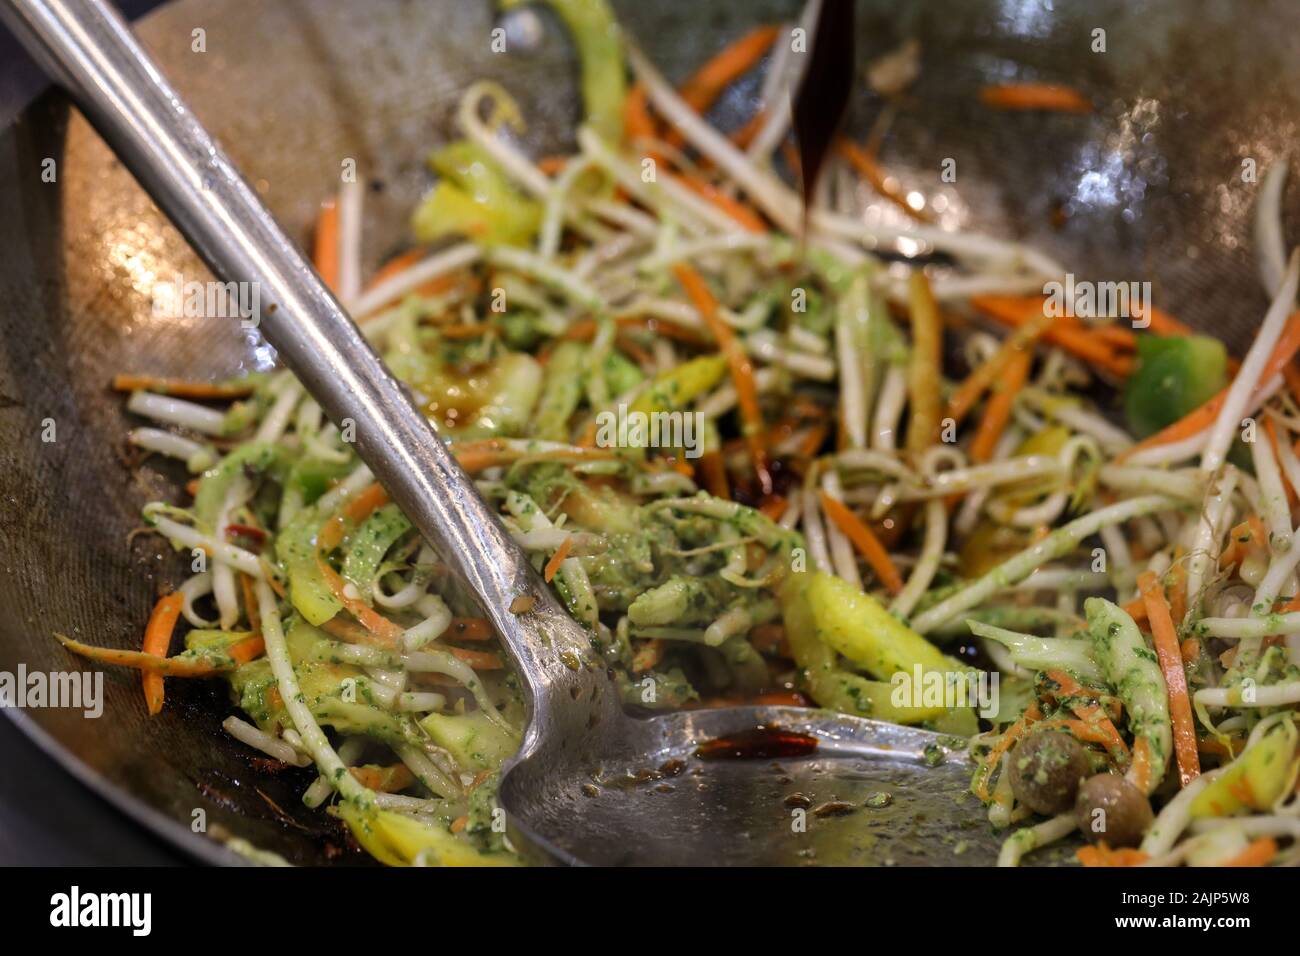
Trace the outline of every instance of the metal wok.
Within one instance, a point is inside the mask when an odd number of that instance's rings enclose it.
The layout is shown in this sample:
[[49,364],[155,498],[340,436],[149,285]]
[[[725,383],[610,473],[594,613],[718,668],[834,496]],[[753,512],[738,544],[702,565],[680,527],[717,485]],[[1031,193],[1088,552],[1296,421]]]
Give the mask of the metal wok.
[[[1292,147],[1300,118],[1300,40],[1285,0],[1244,5],[1226,0],[1121,0],[1050,5],[1040,0],[930,0],[924,4],[860,0],[858,50],[863,61],[918,35],[925,69],[891,126],[882,157],[907,186],[945,197],[959,218],[986,231],[1038,242],[1083,277],[1153,281],[1157,303],[1241,351],[1265,307],[1249,242],[1254,185],[1243,181],[1243,161],[1254,160],[1260,172]],[[203,274],[199,263],[82,119],[56,94],[46,93],[0,134],[0,609],[0,672],[84,670],[50,637],[53,630],[117,647],[136,644],[158,584],[180,579],[180,561],[157,537],[129,537],[146,500],[178,497],[181,470],[130,458],[123,439],[131,423],[107,382],[119,371],[218,379],[267,364],[267,349],[233,322],[156,318],[150,308],[154,284]],[[518,98],[530,123],[529,147],[541,155],[568,143],[579,109],[571,46],[552,17],[539,50],[527,55],[491,53],[492,4],[475,0],[177,0],[143,19],[138,32],[198,114],[255,184],[289,232],[306,238],[318,202],[336,187],[340,161],[351,156],[372,185],[364,235],[369,268],[403,246],[407,213],[427,183],[424,155],[447,136],[459,91],[479,77],[499,80]],[[329,818],[300,806],[308,772],[270,773],[219,728],[232,707],[221,684],[171,681],[165,713],[149,720],[134,672],[106,672],[104,715],[94,720],[67,708],[5,711],[70,771],[138,820],[206,861],[239,859],[208,837],[233,833],[300,864],[361,861]],[[756,23],[795,15],[797,2],[613,1],[626,28],[671,77],[680,78],[717,46]],[[981,84],[1011,79],[1072,83],[1100,107],[1091,117],[990,112],[976,103]],[[715,117],[725,128],[749,115],[758,87],[749,81],[727,93]],[[851,128],[862,135],[881,107],[862,85],[852,107]],[[956,183],[939,183],[941,163],[956,159]],[[42,182],[42,161],[56,160],[57,182]],[[1092,52],[1095,29],[1105,30],[1106,53]],[[191,49],[196,29],[205,31],[206,53]],[[192,829],[200,809],[208,836]]]

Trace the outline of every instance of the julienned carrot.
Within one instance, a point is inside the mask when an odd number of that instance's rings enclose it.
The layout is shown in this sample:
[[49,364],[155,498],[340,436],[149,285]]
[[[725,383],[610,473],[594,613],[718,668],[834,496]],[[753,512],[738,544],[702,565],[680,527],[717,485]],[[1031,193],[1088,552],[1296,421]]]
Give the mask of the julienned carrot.
[[1084,867],[1128,867],[1140,865],[1149,859],[1149,855],[1139,850],[1131,848],[1112,849],[1104,844],[1082,846],[1076,850],[1076,857]]
[[1003,378],[989,399],[970,447],[971,460],[975,462],[986,462],[990,460],[1011,416],[1015,399],[1028,377],[1032,356],[1025,350],[1013,354],[1006,364]]
[[748,231],[759,234],[767,232],[767,225],[760,215],[749,205],[728,195],[714,185],[686,174],[680,174],[673,177],[680,183],[710,202]]
[[[144,654],[165,658],[183,606],[184,596],[178,592],[173,592],[161,598],[155,605],[146,628],[142,648]],[[164,700],[164,688],[162,675],[145,671],[143,675],[143,688],[149,714],[154,715],[161,711]]]
[[717,451],[712,451],[704,454],[699,458],[698,469],[705,490],[715,497],[729,500],[731,496],[724,459],[722,453]]
[[340,267],[339,232],[339,213],[337,203],[333,200],[328,200],[322,204],[316,225],[314,239],[313,264],[320,277],[331,290],[335,290],[338,284]]
[[749,71],[769,50],[781,33],[781,27],[775,23],[756,27],[718,52],[694,73],[681,88],[680,92],[683,99],[697,112],[703,112],[711,106],[726,87]]
[[252,382],[212,383],[143,375],[119,374],[112,379],[112,388],[117,391],[130,392],[141,390],[183,398],[217,400],[229,400],[247,397],[256,389]]
[[1151,571],[1145,571],[1138,576],[1138,586],[1146,606],[1154,645],[1167,688],[1175,751],[1181,785],[1185,787],[1200,773],[1196,734],[1181,653],[1169,606],[1157,575]]
[[415,780],[414,776],[405,765],[400,763],[386,766],[359,766],[349,768],[350,774],[364,786],[373,791],[388,793],[394,793],[405,789],[413,784]]
[[1064,85],[1027,83],[1014,83],[985,86],[980,90],[980,99],[985,104],[999,109],[1018,110],[1032,110],[1077,113],[1088,113],[1093,111],[1093,104],[1075,89]]
[[1247,867],[1261,867],[1270,863],[1277,853],[1277,844],[1275,838],[1264,836],[1253,841],[1241,853],[1220,865],[1226,867],[1238,868]]
[[317,536],[316,562],[319,571],[334,596],[352,616],[360,622],[372,639],[366,642],[387,648],[394,647],[404,628],[378,613],[363,601],[349,595],[345,581],[328,562],[327,555],[341,543],[348,530],[363,521],[377,509],[387,503],[388,497],[381,485],[373,483],[352,496],[340,509],[325,522]]
[[363,643],[387,649],[396,647],[404,629],[399,625],[380,614],[360,599],[351,597],[347,590],[347,582],[333,569],[325,558],[318,553],[317,558],[318,569],[334,597],[364,628],[367,636]]
[[563,155],[557,154],[542,157],[535,162],[540,171],[549,176],[556,175],[564,170],[570,161],[570,157]]
[[[372,288],[384,281],[398,275],[424,260],[428,255],[427,249],[415,248],[398,255],[387,261],[366,284],[367,289]],[[434,278],[418,287],[415,291],[420,295],[427,297],[433,297],[448,291],[465,278],[465,274],[460,272],[452,272]]]
[[834,523],[849,539],[872,568],[878,578],[892,594],[896,594],[903,589],[903,581],[887,550],[875,535],[848,507],[823,490],[819,495],[823,508]]
[[228,665],[220,665],[194,658],[174,657],[164,657],[140,651],[92,646],[56,633],[55,636],[65,648],[78,655],[102,663],[134,668],[145,672],[147,676],[196,678],[213,676],[225,672],[260,655],[265,648],[261,635],[254,635],[231,646],[227,652],[233,661]]
[[501,670],[503,666],[501,659],[495,653],[456,647],[447,647],[448,652],[475,670]]
[[1042,315],[1016,328],[993,355],[968,375],[958,386],[949,398],[947,415],[959,424],[972,409],[984,392],[998,380],[1010,361],[1017,353],[1028,351],[1052,321],[1051,317]]
[[612,451],[594,447],[575,447],[567,449],[554,449],[532,452],[509,448],[496,438],[452,444],[450,450],[460,465],[469,474],[474,475],[488,468],[515,463],[522,460],[571,462],[601,460],[607,460],[614,457]]
[[717,301],[698,272],[685,263],[678,263],[672,270],[714,337],[727,361],[737,396],[744,434],[762,495],[771,494],[773,489],[772,479],[768,467],[764,422],[751,362],[730,326],[719,318]]
[[573,536],[565,538],[547,562],[544,568],[544,578],[547,583],[552,581],[573,548]]
[[254,579],[246,573],[240,573],[239,578],[241,589],[241,593],[250,629],[256,632],[261,632],[261,623],[259,607],[254,588]]
[[1002,758],[1042,715],[1037,703],[1032,703],[1022,715],[1002,736],[992,747],[980,765],[972,785],[972,792],[986,803],[990,800],[989,783],[993,774]]
[[[727,87],[754,67],[773,45],[782,30],[778,25],[760,25],[725,47],[697,70],[679,90],[683,100],[698,114],[708,110]],[[676,129],[669,131],[665,138],[670,144],[679,145],[684,139]]]
[[624,131],[628,143],[635,146],[640,142],[650,142],[658,137],[657,125],[648,108],[648,97],[643,84],[635,83],[629,90],[625,99],[624,118]]
[[372,483],[356,493],[333,515],[328,519],[317,536],[317,548],[320,553],[327,554],[338,546],[351,526],[361,523],[376,510],[388,502],[388,495],[379,483]]
[[456,617],[452,621],[442,636],[450,640],[459,640],[475,642],[487,641],[493,637],[492,627],[485,618],[474,618]]
[[840,153],[872,187],[879,195],[888,200],[916,220],[924,222],[933,222],[934,218],[928,211],[917,209],[911,205],[906,192],[891,182],[888,176],[873,154],[848,139],[840,139],[836,147]]
[[759,110],[750,117],[745,123],[728,134],[732,142],[740,149],[746,149],[766,123],[767,115],[765,111]]
[[1295,400],[1300,404],[1300,371],[1293,363],[1287,363],[1283,368],[1283,373],[1288,389]]
[[789,504],[787,499],[779,495],[774,495],[763,502],[759,509],[765,516],[774,521],[779,521],[788,508]]
[[[1043,333],[1045,340],[1118,377],[1125,377],[1131,373],[1134,361],[1127,355],[1119,355],[1105,342],[1091,333],[1087,327],[1068,317],[1054,317]],[[1007,325],[1018,326],[1035,319],[1043,313],[1043,297],[974,296],[970,300],[972,306],[991,318]]]
[[[1126,450],[1116,457],[1116,463],[1120,463],[1138,451],[1188,439],[1210,427],[1216,419],[1224,404],[1231,386],[1227,386],[1210,399],[1177,421]],[[1259,383],[1265,383],[1275,376],[1291,362],[1300,347],[1300,310],[1290,315],[1274,349],[1261,371]]]

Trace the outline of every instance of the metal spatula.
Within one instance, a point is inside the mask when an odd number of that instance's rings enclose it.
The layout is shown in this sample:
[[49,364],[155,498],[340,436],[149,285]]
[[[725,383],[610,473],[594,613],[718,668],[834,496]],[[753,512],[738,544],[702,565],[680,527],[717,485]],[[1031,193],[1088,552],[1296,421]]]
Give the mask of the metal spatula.
[[479,601],[523,679],[530,717],[520,751],[507,765],[499,792],[517,847],[534,858],[589,864],[989,863],[996,847],[977,802],[966,793],[970,762],[963,751],[947,749],[940,735],[817,711],[784,707],[750,707],[639,717],[624,715],[613,681],[582,628],[567,616],[431,428],[334,298],[113,11],[100,0],[1,0],[0,11],[12,29],[64,87],[218,277],[258,284],[262,306],[260,330],[333,421],[353,420],[358,452],[395,500]]

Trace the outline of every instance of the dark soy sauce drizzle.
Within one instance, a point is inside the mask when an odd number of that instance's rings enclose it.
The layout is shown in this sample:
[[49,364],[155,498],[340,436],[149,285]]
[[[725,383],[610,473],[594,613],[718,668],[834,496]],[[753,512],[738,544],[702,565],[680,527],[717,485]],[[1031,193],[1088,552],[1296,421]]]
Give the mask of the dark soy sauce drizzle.
[[792,102],[792,124],[799,151],[804,206],[803,213],[803,233],[807,234],[808,218],[816,185],[844,116],[852,88],[855,57],[854,28],[854,0],[822,0],[815,29],[808,67]]
[[810,735],[775,727],[763,725],[726,736],[706,741],[699,745],[694,754],[698,758],[704,760],[735,759],[773,759],[806,756],[817,750],[818,739]]

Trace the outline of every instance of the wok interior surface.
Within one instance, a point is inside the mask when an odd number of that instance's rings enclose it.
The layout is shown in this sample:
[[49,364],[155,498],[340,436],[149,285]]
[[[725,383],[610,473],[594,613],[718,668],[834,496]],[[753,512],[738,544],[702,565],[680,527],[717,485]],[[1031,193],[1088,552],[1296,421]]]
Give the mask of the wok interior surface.
[[[1262,172],[1296,140],[1300,84],[1300,32],[1286,30],[1288,3],[1221,0],[1123,0],[1056,5],[1038,0],[935,0],[922,4],[859,0],[857,51],[863,63],[915,35],[922,43],[923,71],[889,128],[881,158],[902,183],[946,204],[945,220],[1037,243],[1084,278],[1153,282],[1157,304],[1242,352],[1266,306],[1248,237],[1256,184],[1242,180],[1247,160]],[[205,277],[201,264],[78,114],[49,92],[0,136],[0,602],[0,670],[86,670],[50,637],[55,630],[95,644],[135,647],[159,584],[179,581],[183,560],[155,536],[131,536],[145,501],[181,498],[182,469],[132,458],[124,442],[130,420],[108,383],[117,371],[216,379],[270,366],[270,349],[234,321],[160,318],[152,315],[151,292],[159,282]],[[257,188],[289,234],[306,241],[317,203],[336,189],[341,162],[352,157],[370,184],[364,247],[368,270],[403,247],[408,212],[428,184],[423,158],[450,135],[458,93],[478,78],[496,79],[517,97],[530,124],[525,146],[537,156],[570,143],[579,110],[573,52],[557,21],[544,13],[545,39],[532,53],[491,53],[492,5],[474,0],[178,0],[139,23],[139,34],[185,98]],[[270,772],[219,728],[233,708],[220,682],[170,681],[164,714],[148,719],[135,672],[106,671],[104,716],[88,720],[75,710],[31,709],[18,720],[68,766],[142,821],[208,860],[236,859],[190,826],[201,808],[209,835],[233,833],[299,864],[360,861],[329,817],[300,805],[311,771]],[[760,22],[793,18],[797,2],[613,1],[625,29],[678,81],[717,47]],[[1092,116],[998,113],[977,105],[980,85],[1011,80],[1071,83],[1098,104]],[[712,116],[725,130],[749,117],[759,90],[753,76],[729,91]],[[883,105],[859,82],[849,130],[861,139]],[[40,180],[46,157],[57,160],[57,183]],[[206,52],[191,51],[194,29],[206,30]],[[956,182],[939,181],[946,159],[955,160]],[[1101,29],[1107,51],[1093,52]],[[1300,236],[1294,213],[1286,231]]]

